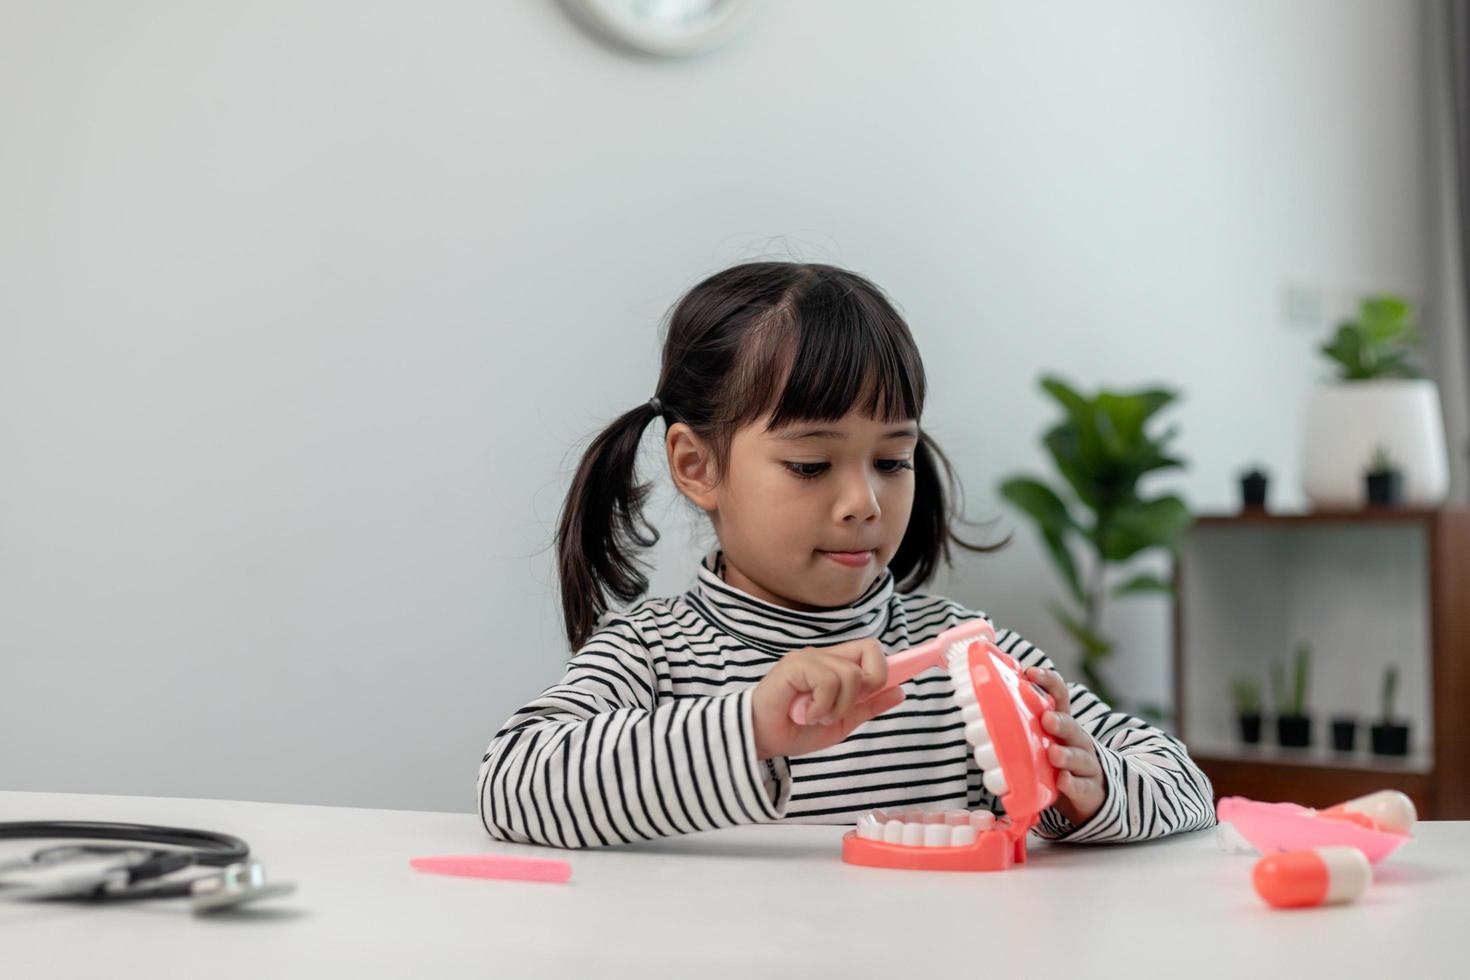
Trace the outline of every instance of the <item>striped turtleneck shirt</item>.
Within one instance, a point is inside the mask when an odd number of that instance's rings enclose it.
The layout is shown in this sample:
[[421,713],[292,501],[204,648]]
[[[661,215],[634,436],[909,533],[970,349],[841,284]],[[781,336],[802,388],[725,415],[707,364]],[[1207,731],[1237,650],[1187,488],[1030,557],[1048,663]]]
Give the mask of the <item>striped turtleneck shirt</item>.
[[[561,680],[511,716],[484,753],[477,780],[478,809],[486,830],[497,839],[572,848],[602,846],[737,825],[775,822],[849,824],[867,809],[908,807],[986,809],[1003,814],[1002,802],[987,791],[964,737],[964,724],[947,671],[931,670],[903,684],[906,701],[856,728],[843,742],[806,756],[758,760],[754,745],[751,691],[773,665],[789,651],[876,636],[886,651],[900,651],[970,619],[990,617],[942,597],[897,592],[889,571],[850,607],[807,612],[778,607],[731,586],[720,577],[718,550],[701,562],[693,588],[674,598],[650,598],[603,616],[594,635],[574,654]],[[1054,808],[1043,811],[1033,832],[1046,839],[1074,843],[1131,842],[1214,825],[1211,784],[1178,740],[1138,718],[1113,709],[1080,684],[1070,683],[1071,713],[1095,741],[1106,784],[1105,802],[1091,819],[1076,827]],[[1053,667],[1048,656],[1013,632],[996,627],[998,646],[1025,666]]]

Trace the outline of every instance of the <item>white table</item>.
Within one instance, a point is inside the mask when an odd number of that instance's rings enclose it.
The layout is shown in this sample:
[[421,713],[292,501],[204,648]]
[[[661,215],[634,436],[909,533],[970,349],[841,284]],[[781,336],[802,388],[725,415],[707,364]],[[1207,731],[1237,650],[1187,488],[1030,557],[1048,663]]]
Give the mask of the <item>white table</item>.
[[[1252,857],[1222,852],[1212,830],[1142,845],[1081,847],[1033,845],[1030,864],[1000,873],[899,872],[848,866],[838,859],[841,827],[769,826],[717,832],[616,849],[569,852],[494,843],[471,814],[376,810],[226,801],[0,792],[0,820],[76,819],[148,822],[226,831],[244,837],[276,878],[297,881],[297,895],[214,918],[193,916],[183,900],[97,906],[0,902],[0,978],[108,977],[607,977],[973,977],[1101,977],[1241,977],[1470,976],[1463,954],[1452,952],[1470,931],[1470,822],[1421,823],[1417,839],[1381,865],[1371,890],[1353,906],[1286,912],[1266,909],[1249,886]],[[454,878],[417,872],[407,865],[414,855],[480,851],[564,857],[573,864],[573,882],[559,885]],[[0,841],[2,859],[33,842]]]

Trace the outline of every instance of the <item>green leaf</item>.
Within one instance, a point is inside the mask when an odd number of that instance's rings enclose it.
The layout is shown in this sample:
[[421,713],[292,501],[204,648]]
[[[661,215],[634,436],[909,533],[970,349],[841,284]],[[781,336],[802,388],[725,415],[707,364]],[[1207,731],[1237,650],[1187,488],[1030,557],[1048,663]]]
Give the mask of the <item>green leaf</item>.
[[1078,527],[1061,498],[1049,487],[1035,479],[1020,477],[1005,480],[1000,487],[1001,495],[1029,515],[1038,525],[1053,561],[1072,594],[1079,602],[1083,600],[1083,592],[1078,571],[1067,541],[1070,532],[1077,531]]
[[1076,421],[1083,420],[1091,415],[1091,407],[1089,401],[1063,380],[1055,376],[1044,376],[1040,383],[1042,388],[1056,399]]
[[1182,499],[1173,494],[1148,501],[1134,501],[1117,508],[1105,533],[1106,540],[1101,543],[1104,556],[1108,561],[1123,562],[1149,548],[1160,547],[1173,551],[1177,546],[1179,537],[1192,521],[1189,509]]
[[1116,597],[1149,593],[1173,593],[1172,583],[1151,574],[1139,574],[1118,586],[1112,590],[1112,595]]
[[1354,379],[1362,376],[1362,343],[1358,333],[1350,324],[1342,324],[1331,341],[1321,347],[1322,352],[1342,366],[1344,379]]
[[1050,453],[1058,470],[1082,502],[1090,507],[1096,508],[1100,502],[1098,486],[1095,476],[1101,469],[1101,458],[1100,447],[1090,451],[1086,449],[1075,427],[1065,424],[1054,427],[1043,437],[1043,443]]
[[1404,298],[1387,294],[1364,297],[1360,304],[1360,310],[1364,321],[1369,325],[1386,324],[1397,327],[1408,317],[1410,310],[1409,304]]
[[1103,390],[1096,398],[1096,406],[1107,420],[1117,440],[1116,444],[1120,449],[1137,446],[1144,438],[1144,426],[1148,419],[1175,400],[1177,396],[1174,392],[1162,389],[1151,389],[1125,395]]
[[1062,474],[1082,501],[1090,506],[1096,506],[1098,493],[1094,482],[1090,477],[1103,466],[1108,455],[1100,433],[1095,409],[1092,403],[1059,378],[1049,375],[1041,380],[1041,387],[1061,404],[1066,413],[1066,419],[1048,432],[1043,440]]
[[1032,517],[1044,529],[1064,532],[1077,526],[1060,497],[1050,487],[1036,479],[1025,477],[1017,477],[1003,481],[1000,487],[1001,495]]
[[1043,537],[1054,563],[1076,601],[1082,602],[1085,598],[1078,571],[1073,557],[1065,539],[1062,535],[1044,531]]
[[1420,373],[1417,368],[1410,364],[1406,353],[1400,353],[1385,357],[1376,364],[1373,374],[1377,377],[1412,378],[1419,377]]

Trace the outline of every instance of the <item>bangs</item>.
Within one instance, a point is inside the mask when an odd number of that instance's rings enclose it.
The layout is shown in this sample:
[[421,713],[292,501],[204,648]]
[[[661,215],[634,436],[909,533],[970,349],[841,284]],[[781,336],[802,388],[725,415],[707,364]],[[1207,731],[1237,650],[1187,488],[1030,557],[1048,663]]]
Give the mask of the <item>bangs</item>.
[[831,422],[855,411],[881,422],[919,421],[924,402],[925,382],[922,362],[905,322],[876,288],[846,273],[840,280],[816,266],[810,279],[796,286],[752,327],[722,397],[727,422],[738,428],[769,414],[768,431],[799,422]]

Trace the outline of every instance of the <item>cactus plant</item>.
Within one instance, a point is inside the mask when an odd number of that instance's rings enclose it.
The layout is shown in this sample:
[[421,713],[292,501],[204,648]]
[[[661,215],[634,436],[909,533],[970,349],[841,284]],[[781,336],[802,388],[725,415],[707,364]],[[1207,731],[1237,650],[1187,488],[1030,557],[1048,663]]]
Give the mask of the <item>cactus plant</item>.
[[1302,642],[1297,649],[1294,667],[1292,688],[1289,695],[1286,689],[1284,665],[1279,661],[1273,664],[1271,669],[1272,689],[1278,716],[1285,717],[1299,717],[1305,715],[1305,700],[1309,675],[1310,645]]
[[1366,472],[1371,474],[1386,473],[1397,471],[1398,467],[1395,460],[1386,447],[1380,444],[1375,449]]
[[1393,708],[1398,686],[1398,667],[1390,665],[1385,668],[1381,696],[1382,722],[1386,724],[1392,722],[1394,717]]
[[1381,706],[1382,718],[1370,728],[1372,751],[1376,754],[1401,757],[1408,754],[1410,742],[1410,729],[1408,721],[1394,721],[1394,702],[1398,691],[1399,671],[1397,665],[1387,665],[1384,670],[1381,694]]
[[1241,715],[1255,715],[1260,713],[1261,705],[1261,692],[1259,683],[1250,678],[1240,677],[1232,681],[1232,695],[1237,713]]

